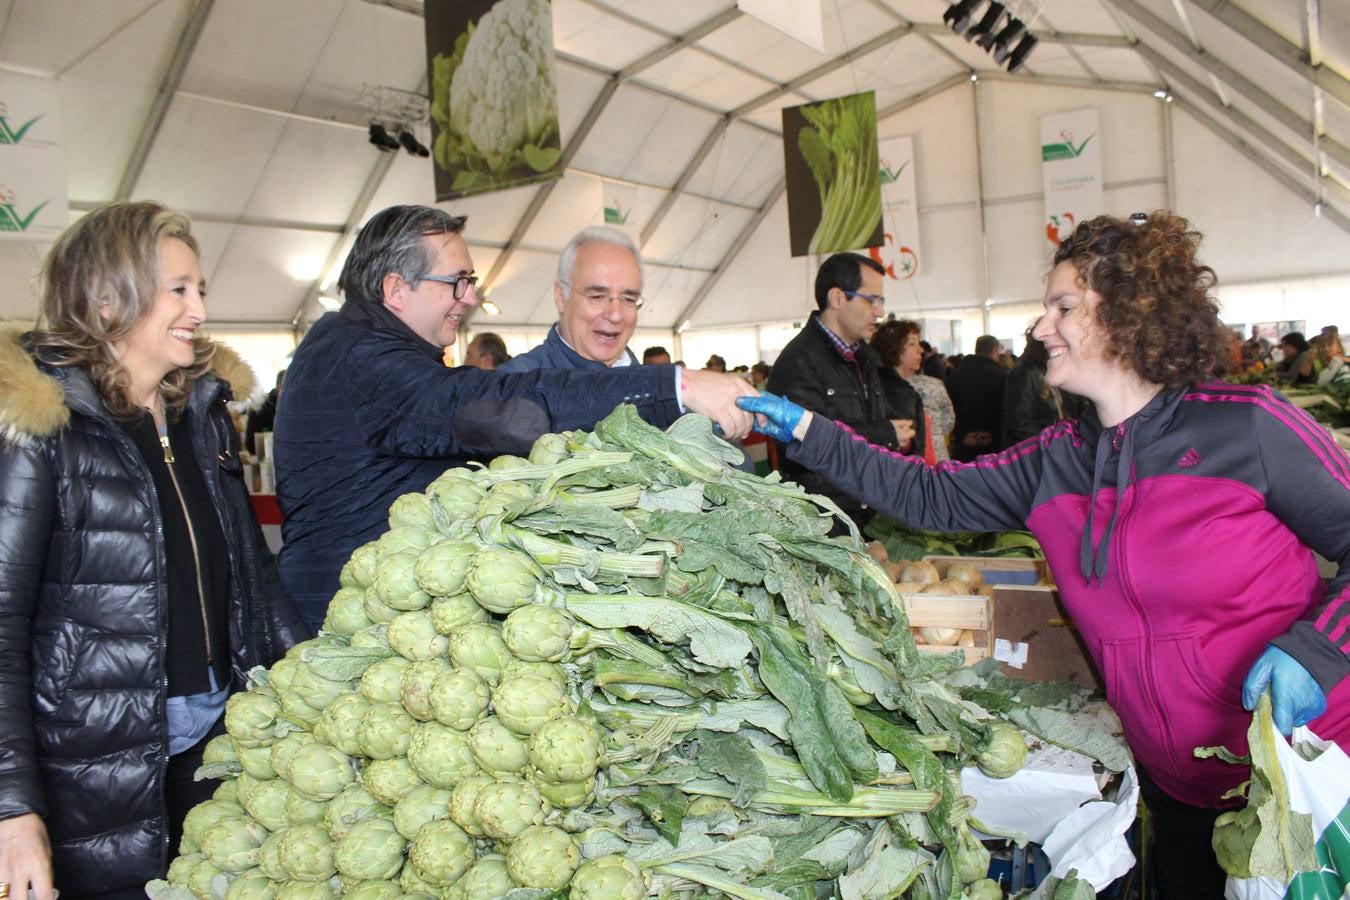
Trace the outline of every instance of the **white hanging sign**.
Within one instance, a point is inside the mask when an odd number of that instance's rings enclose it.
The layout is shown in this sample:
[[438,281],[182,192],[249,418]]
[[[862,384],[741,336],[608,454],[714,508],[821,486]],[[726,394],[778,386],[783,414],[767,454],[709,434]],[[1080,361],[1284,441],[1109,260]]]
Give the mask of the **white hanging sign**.
[[921,257],[919,235],[913,142],[910,136],[879,140],[880,177],[882,194],[884,245],[867,250],[870,256],[885,267],[887,277],[896,280],[908,280],[919,273]]
[[1041,116],[1040,125],[1043,180],[1046,212],[1045,233],[1049,243],[1053,248],[1070,235],[1078,223],[1103,213],[1102,160],[1099,110],[1090,108]]
[[55,80],[0,71],[0,236],[48,239],[69,225],[66,165],[62,141],[59,89]]
[[822,8],[821,0],[737,0],[737,6],[744,13],[754,17],[820,53],[825,53]]

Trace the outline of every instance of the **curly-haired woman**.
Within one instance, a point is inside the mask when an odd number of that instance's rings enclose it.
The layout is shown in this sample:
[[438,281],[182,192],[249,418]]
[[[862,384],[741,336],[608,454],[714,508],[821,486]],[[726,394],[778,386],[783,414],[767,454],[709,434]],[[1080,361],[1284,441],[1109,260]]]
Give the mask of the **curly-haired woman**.
[[[794,443],[788,453],[847,491],[905,522],[942,531],[1030,528],[1040,540],[1066,605],[1096,661],[1140,767],[1142,789],[1154,815],[1156,881],[1163,897],[1220,897],[1224,881],[1209,842],[1224,792],[1246,777],[1241,768],[1192,756],[1194,747],[1222,744],[1243,753],[1250,709],[1263,691],[1270,689],[1276,722],[1284,731],[1308,721],[1323,738],[1350,741],[1350,658],[1350,463],[1322,427],[1269,388],[1214,382],[1227,359],[1228,337],[1213,300],[1214,272],[1196,260],[1199,237],[1182,218],[1162,212],[1123,220],[1103,216],[1080,224],[1058,250],[1035,335],[1049,350],[1047,382],[1091,399],[1093,408],[999,454],[983,456],[972,463],[926,467],[858,440],[841,427],[769,394],[741,403],[763,417],[757,427]],[[1340,564],[1329,588],[1318,575],[1314,551]]]
[[57,240],[43,265],[41,331],[0,334],[0,877],[12,897],[51,900],[54,885],[64,897],[139,897],[147,880],[161,876],[176,848],[186,810],[208,796],[215,783],[193,781],[206,739],[219,730],[226,696],[254,665],[268,665],[306,633],[279,581],[242,482],[235,432],[224,403],[231,397],[227,371],[248,373],[234,354],[209,342],[197,331],[207,317],[198,251],[185,217],[152,203],[118,203],[92,210]]

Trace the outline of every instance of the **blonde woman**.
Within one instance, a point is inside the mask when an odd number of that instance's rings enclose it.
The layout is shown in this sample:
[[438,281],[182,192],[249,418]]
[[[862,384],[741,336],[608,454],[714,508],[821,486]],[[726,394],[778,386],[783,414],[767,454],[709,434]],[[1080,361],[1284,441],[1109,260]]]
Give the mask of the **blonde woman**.
[[43,265],[39,331],[0,334],[0,723],[0,879],[12,897],[91,897],[142,897],[145,881],[162,875],[180,840],[182,819],[216,785],[191,780],[206,740],[220,731],[224,702],[251,666],[268,664],[306,634],[282,589],[242,482],[235,433],[224,403],[232,397],[230,380],[248,372],[231,352],[212,344],[199,332],[207,317],[198,247],[185,217],[154,203],[117,203],[91,211],[59,238]]

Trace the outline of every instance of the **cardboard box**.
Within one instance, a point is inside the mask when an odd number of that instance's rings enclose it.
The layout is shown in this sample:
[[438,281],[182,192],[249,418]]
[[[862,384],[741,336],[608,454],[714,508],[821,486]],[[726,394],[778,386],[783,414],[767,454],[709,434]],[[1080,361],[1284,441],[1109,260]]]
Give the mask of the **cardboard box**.
[[957,561],[973,564],[982,571],[986,583],[994,588],[990,605],[990,654],[1002,661],[1001,671],[1008,676],[1038,681],[1069,680],[1089,688],[1102,689],[1101,680],[1076,628],[1063,606],[1056,589],[1050,581],[1049,571],[1043,559],[967,557],[936,557],[927,557],[944,576],[948,566]]

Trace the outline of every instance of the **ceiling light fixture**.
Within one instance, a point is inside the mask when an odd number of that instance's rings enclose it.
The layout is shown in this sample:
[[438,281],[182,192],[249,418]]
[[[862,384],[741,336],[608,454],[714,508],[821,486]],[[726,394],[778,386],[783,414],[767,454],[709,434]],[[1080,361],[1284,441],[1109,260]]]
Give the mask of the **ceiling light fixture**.
[[943,15],[943,21],[949,25],[955,32],[960,33],[968,28],[974,16],[975,11],[981,6],[984,0],[961,0],[948,8]]
[[405,128],[399,132],[397,140],[400,145],[409,153],[422,158],[426,158],[430,156],[430,150],[417,139],[409,129]]
[[372,121],[369,126],[369,142],[383,152],[397,152],[400,147],[399,141],[389,134],[388,130],[381,123]]
[[[1008,23],[1003,28],[991,41],[993,58],[998,65],[1003,65],[1011,53],[1011,45],[1021,34],[1025,29],[1023,22],[1018,18],[1010,16]],[[983,46],[983,37],[980,42]]]
[[489,316],[495,316],[500,315],[501,311],[499,307],[493,302],[489,300],[484,300],[480,302],[480,307],[485,314]]
[[[1005,5],[997,0],[993,0],[980,20],[964,32],[964,36],[967,41],[972,41],[977,37],[981,37],[990,33],[998,23],[1006,9]],[[987,49],[985,45],[981,43]]]
[[1011,53],[1008,59],[1007,71],[1011,74],[1015,74],[1024,65],[1027,58],[1038,43],[1038,39],[1034,34],[1026,33]]

